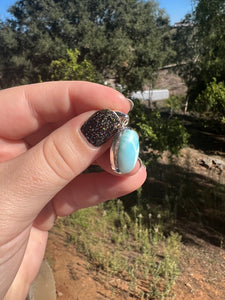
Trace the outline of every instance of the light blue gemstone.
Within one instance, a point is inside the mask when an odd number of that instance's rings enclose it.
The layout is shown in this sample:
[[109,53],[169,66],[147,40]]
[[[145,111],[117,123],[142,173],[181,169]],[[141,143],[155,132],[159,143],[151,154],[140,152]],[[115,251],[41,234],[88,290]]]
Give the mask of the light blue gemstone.
[[138,135],[134,130],[127,128],[125,128],[120,137],[118,148],[117,157],[117,163],[118,163],[117,167],[120,173],[129,173],[134,167],[137,161],[139,153],[139,140]]

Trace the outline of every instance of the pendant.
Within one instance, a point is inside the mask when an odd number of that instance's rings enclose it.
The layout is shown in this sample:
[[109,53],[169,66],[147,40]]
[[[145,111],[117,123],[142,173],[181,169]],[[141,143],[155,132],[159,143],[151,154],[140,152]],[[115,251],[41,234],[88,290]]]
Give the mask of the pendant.
[[114,171],[119,174],[125,174],[131,172],[135,166],[138,158],[139,152],[139,138],[137,132],[127,126],[129,122],[129,116],[120,112],[115,112],[119,118],[121,123],[121,127],[116,134],[113,139],[112,145],[110,149],[110,160],[111,166]]

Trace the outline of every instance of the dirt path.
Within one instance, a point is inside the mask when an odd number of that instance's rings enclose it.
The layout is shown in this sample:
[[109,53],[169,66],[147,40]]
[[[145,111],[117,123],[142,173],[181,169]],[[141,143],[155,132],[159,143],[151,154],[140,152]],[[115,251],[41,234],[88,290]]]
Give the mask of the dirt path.
[[90,300],[117,299],[129,299],[124,291],[125,297],[119,289],[117,291],[115,286],[116,280],[107,277],[103,272],[97,273],[88,269],[88,264],[84,256],[77,252],[75,248],[71,245],[67,245],[64,240],[65,236],[50,232],[46,255],[51,264],[56,283],[57,299],[66,300]]
[[[221,300],[225,299],[225,250],[215,246],[197,237],[191,233],[186,233],[185,236],[186,241],[182,247],[182,255],[180,263],[180,275],[177,280],[174,289],[175,295],[175,299],[180,300],[211,300],[209,299]],[[194,231],[197,225],[192,223],[190,231]]]

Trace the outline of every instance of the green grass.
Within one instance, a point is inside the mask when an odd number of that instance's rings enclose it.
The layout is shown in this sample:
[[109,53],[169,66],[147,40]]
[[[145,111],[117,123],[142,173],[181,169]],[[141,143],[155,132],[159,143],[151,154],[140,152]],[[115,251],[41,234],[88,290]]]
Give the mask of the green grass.
[[180,236],[172,232],[166,237],[164,236],[161,215],[159,213],[154,216],[149,212],[147,223],[142,214],[138,212],[138,208],[134,206],[132,213],[128,214],[124,209],[122,200],[114,200],[96,207],[80,210],[68,217],[58,221],[57,225],[64,228],[67,236],[67,242],[74,245],[76,249],[85,255],[87,259],[89,268],[106,271],[107,276],[120,278],[126,282],[128,287],[127,293],[139,298],[150,299],[164,299],[166,296],[172,298],[172,287],[179,273],[178,264],[180,252]]

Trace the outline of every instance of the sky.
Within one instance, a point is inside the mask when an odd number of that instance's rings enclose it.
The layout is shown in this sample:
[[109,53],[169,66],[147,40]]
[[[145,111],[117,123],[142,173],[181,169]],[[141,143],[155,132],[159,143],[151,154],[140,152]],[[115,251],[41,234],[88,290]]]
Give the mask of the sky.
[[177,22],[180,22],[184,17],[187,13],[191,13],[192,11],[192,7],[191,0],[158,0],[158,1],[160,4],[160,8],[164,8],[169,16],[170,17],[171,25],[172,25]]
[[[190,13],[192,9],[191,0],[158,0],[160,7],[165,9],[169,16],[171,21],[171,25],[172,25],[176,22],[180,22],[189,11]],[[15,0],[0,0],[0,19],[4,20],[5,18],[9,16],[7,12],[7,10],[11,5],[15,3]]]
[[5,18],[9,16],[7,12],[7,9],[17,1],[14,0],[0,0],[0,19],[4,20]]

